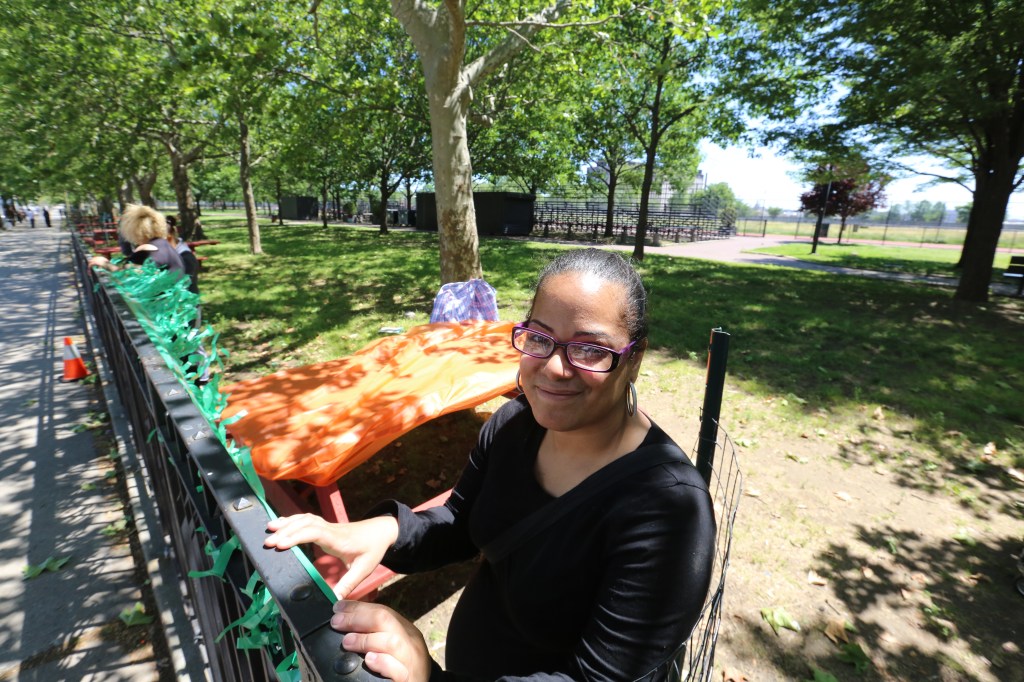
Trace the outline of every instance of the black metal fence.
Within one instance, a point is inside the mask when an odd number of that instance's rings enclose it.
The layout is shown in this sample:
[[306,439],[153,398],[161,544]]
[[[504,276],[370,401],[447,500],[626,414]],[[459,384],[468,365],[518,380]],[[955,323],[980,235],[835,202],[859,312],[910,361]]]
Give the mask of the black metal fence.
[[[102,341],[105,362],[111,369],[131,427],[133,444],[147,471],[164,535],[169,536],[180,575],[212,569],[213,561],[205,548],[222,545],[233,536],[238,537],[239,549],[233,552],[221,579],[215,577],[187,578],[182,581],[196,615],[214,681],[251,682],[260,680],[349,681],[379,679],[362,666],[362,658],[341,648],[341,634],[329,628],[332,601],[318,588],[296,555],[262,548],[268,514],[177,376],[170,370],[120,293],[93,272],[77,235],[72,234],[76,269]],[[250,577],[257,571],[279,609],[280,646],[249,647],[237,628],[227,629],[252,606]],[[276,671],[296,651],[298,671]]]

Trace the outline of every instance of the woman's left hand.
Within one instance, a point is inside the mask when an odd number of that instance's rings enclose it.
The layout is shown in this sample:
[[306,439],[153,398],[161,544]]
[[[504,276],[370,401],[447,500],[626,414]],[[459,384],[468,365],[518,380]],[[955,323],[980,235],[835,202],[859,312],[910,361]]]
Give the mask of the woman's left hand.
[[375,672],[396,682],[428,682],[432,664],[426,644],[421,633],[412,623],[389,608],[382,605],[355,601],[342,600],[335,603],[330,627],[345,633],[342,643],[346,650],[364,654],[366,666]]

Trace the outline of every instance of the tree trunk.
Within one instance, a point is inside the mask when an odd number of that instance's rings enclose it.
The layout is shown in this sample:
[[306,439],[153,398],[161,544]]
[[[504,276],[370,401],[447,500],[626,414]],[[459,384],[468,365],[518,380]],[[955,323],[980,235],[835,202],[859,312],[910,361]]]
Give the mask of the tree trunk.
[[[650,192],[653,182],[658,141],[656,132],[652,137],[651,143],[647,149],[644,174],[641,190],[638,220],[636,231],[633,258],[638,261],[642,261],[644,257],[644,250],[647,227],[647,221],[649,210],[649,202]],[[656,131],[657,119],[657,114],[654,115],[652,128]]]
[[196,225],[197,212],[193,193],[191,189],[188,171],[188,165],[185,161],[183,155],[173,150],[170,152],[172,171],[172,181],[177,200],[179,223],[178,227],[181,238],[186,241],[205,238],[202,232],[201,226]]
[[101,215],[106,216],[110,221],[114,221],[113,207],[114,209],[114,201],[108,194],[99,201],[100,211]]
[[383,169],[379,181],[379,186],[380,198],[378,210],[376,211],[375,220],[377,220],[380,227],[379,234],[383,235],[388,234],[387,221],[387,204],[391,194],[391,190],[388,183],[388,173]]
[[991,168],[991,173],[983,171],[975,174],[975,186],[974,199],[968,220],[967,233],[961,257],[962,272],[954,297],[958,300],[977,302],[987,302],[992,272],[992,267],[1010,196],[1012,192],[1016,167],[1010,168],[1008,164],[993,168],[984,163],[983,168]]
[[275,195],[277,203],[277,216],[279,225],[283,225],[282,204],[282,193],[280,176],[275,176]]
[[840,228],[836,244],[839,245],[842,243],[842,239],[845,228],[846,220],[847,220],[846,216],[841,216]]
[[326,177],[322,179],[321,192],[321,207],[320,207],[322,219],[322,227],[326,230],[328,227],[328,209],[327,205],[328,199],[328,180]]
[[614,237],[614,228],[615,194],[617,187],[618,175],[613,168],[609,167],[609,175],[606,211],[606,218],[604,234],[605,239]]
[[412,225],[410,218],[412,214],[412,203],[411,182],[411,178],[405,178],[406,196],[406,206],[407,210],[406,215],[406,225]]
[[133,176],[132,181],[139,194],[139,199],[142,204],[155,209],[157,206],[155,198],[153,196],[152,191],[156,183],[158,175],[156,170],[152,170],[143,174]]
[[239,115],[239,142],[240,146],[239,165],[239,174],[246,216],[250,246],[250,253],[254,255],[262,254],[261,238],[256,206],[251,178],[251,166],[249,128],[243,116]]
[[132,193],[132,180],[129,178],[125,183],[118,188],[118,199],[119,211],[123,214],[124,211],[127,205],[135,203]]
[[429,69],[425,69],[427,90],[429,99],[436,205],[439,239],[441,284],[482,277],[472,186],[472,168],[466,139],[466,109],[468,105],[468,94],[446,106],[448,90]]

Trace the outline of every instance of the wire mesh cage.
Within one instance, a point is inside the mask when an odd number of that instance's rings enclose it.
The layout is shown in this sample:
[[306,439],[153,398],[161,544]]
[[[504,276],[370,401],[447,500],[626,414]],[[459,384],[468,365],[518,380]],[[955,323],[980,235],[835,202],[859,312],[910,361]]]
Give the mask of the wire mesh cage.
[[711,679],[714,666],[714,656],[722,619],[722,608],[734,526],[742,490],[742,476],[733,442],[726,432],[719,425],[718,438],[715,446],[716,452],[708,486],[712,500],[717,527],[716,531],[715,556],[710,589],[703,610],[685,646],[685,653],[680,659],[681,667],[679,679],[690,681],[706,681]]

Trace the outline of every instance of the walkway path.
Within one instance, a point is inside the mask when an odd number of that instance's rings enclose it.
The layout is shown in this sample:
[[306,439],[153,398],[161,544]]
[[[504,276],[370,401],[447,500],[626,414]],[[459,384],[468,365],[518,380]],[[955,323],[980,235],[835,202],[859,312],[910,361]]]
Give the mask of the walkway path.
[[[955,287],[959,281],[954,277],[926,276],[902,273],[875,271],[835,266],[807,261],[792,257],[761,253],[752,253],[755,249],[795,243],[806,244],[810,249],[810,241],[788,237],[766,236],[762,237],[735,237],[728,239],[676,244],[665,243],[660,247],[651,247],[645,253],[680,256],[755,265],[763,265],[821,271],[844,275],[908,282],[917,282],[940,286]],[[1003,295],[1014,295],[1016,287],[996,282],[991,285],[991,292]],[[616,248],[632,251],[631,245]]]
[[[169,680],[185,668],[180,650],[169,656],[158,627],[125,628],[118,614],[143,599],[142,584],[151,578],[133,556],[124,534],[109,537],[111,524],[124,523],[125,518],[134,516],[143,543],[149,540],[143,515],[123,505],[114,482],[113,441],[100,441],[82,425],[109,411],[99,391],[87,382],[63,382],[63,338],[72,337],[85,359],[91,359],[71,259],[69,235],[58,228],[18,227],[0,232],[0,410],[0,509],[4,528],[0,542],[0,681],[138,681]],[[68,559],[63,567],[24,581],[23,570],[52,558]],[[155,648],[149,639],[159,636]]]

